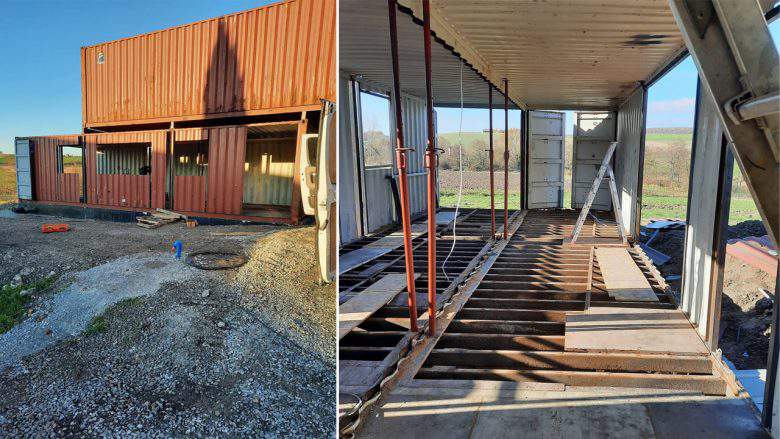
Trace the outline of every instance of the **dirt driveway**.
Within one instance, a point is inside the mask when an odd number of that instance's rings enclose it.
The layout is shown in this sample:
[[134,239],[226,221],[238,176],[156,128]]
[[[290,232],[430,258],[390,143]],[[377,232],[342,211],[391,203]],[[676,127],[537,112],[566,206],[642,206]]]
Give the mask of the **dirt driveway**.
[[[188,435],[215,437],[331,437],[335,435],[335,286],[317,286],[314,256],[314,232],[310,227],[296,228],[269,226],[202,226],[191,230],[178,223],[149,231],[130,224],[95,221],[77,221],[34,215],[11,215],[0,211],[0,284],[9,284],[20,274],[25,285],[37,282],[53,273],[54,285],[32,293],[27,318],[0,338],[0,375],[0,437],[59,437],[63,436],[160,437]],[[172,258],[168,247],[177,239],[183,241],[185,253],[204,249],[241,250],[250,260],[238,270],[201,271]],[[68,221],[75,230],[57,234],[40,234],[40,223]]]

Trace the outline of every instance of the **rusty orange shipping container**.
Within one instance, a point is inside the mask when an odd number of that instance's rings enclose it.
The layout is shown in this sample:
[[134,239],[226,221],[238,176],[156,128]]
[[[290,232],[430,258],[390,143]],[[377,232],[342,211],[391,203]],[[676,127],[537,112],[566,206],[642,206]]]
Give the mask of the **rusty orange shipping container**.
[[296,223],[312,213],[309,181],[301,182],[302,172],[311,166],[312,144],[318,137],[323,109],[335,100],[336,74],[336,0],[287,0],[275,4],[129,38],[82,48],[82,133],[68,136],[21,137],[16,139],[19,199],[31,203],[132,214],[155,209],[173,209],[194,217]]
[[82,116],[84,128],[89,128],[296,112],[320,109],[320,99],[335,101],[335,59],[336,55],[335,0],[290,0],[259,8],[124,39],[82,48]]

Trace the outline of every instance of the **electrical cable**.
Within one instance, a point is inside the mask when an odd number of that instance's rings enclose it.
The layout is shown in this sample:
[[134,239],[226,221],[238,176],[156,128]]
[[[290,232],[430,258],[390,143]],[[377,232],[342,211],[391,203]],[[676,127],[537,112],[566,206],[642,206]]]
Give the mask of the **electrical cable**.
[[461,61],[459,70],[460,78],[460,111],[458,137],[458,153],[459,175],[459,185],[455,211],[455,217],[452,228],[453,234],[453,239],[451,247],[447,255],[442,264],[442,271],[447,281],[450,281],[445,269],[446,264],[453,252],[457,239],[457,234],[456,229],[460,204],[462,196],[463,182],[462,146],[462,139],[463,117],[464,109],[463,86],[463,64]]

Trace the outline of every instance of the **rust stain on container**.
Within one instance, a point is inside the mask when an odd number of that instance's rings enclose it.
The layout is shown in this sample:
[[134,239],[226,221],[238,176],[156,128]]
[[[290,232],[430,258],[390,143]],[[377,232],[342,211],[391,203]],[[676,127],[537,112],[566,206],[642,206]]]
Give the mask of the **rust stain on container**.
[[174,210],[184,212],[205,212],[206,208],[206,176],[174,176]]
[[189,120],[206,118],[210,115],[224,116],[265,114],[319,109],[321,98],[335,100],[336,11],[335,0],[291,0],[263,7],[139,36],[82,48],[82,91],[83,123],[85,127],[120,125],[169,120]]
[[206,208],[209,213],[241,214],[242,208],[244,161],[247,136],[247,126],[233,126],[229,127],[210,128],[208,136],[209,140],[208,192]]

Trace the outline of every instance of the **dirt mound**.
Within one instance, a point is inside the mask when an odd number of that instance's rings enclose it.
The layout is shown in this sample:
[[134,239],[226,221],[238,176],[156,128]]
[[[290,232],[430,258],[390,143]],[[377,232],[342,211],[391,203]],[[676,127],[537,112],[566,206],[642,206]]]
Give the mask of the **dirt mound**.
[[727,235],[728,239],[741,238],[752,236],[762,236],[767,234],[766,230],[762,222],[758,220],[747,220],[749,221],[744,221],[732,226],[728,227]]
[[[750,369],[765,368],[771,331],[770,324],[772,314],[771,300],[758,290],[762,288],[773,295],[775,284],[774,277],[727,254],[724,273],[719,346],[725,355],[739,369]],[[651,247],[670,256],[669,262],[658,269],[665,278],[681,274],[684,254],[685,229],[680,229],[662,231],[651,243]],[[728,227],[727,235],[729,239],[765,235],[766,231],[761,221],[749,220]],[[681,279],[668,281],[678,301],[680,297]]]
[[268,235],[258,240],[248,251],[249,261],[239,269],[232,282],[245,291],[247,304],[258,307],[269,316],[268,324],[277,330],[291,334],[297,342],[316,351],[325,360],[330,362],[335,361],[335,312],[336,294],[334,285],[322,286],[318,285],[318,270],[315,249],[316,230],[312,227],[290,229]]

